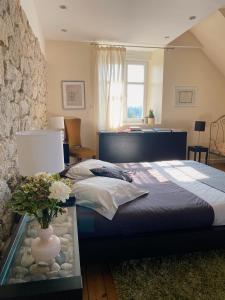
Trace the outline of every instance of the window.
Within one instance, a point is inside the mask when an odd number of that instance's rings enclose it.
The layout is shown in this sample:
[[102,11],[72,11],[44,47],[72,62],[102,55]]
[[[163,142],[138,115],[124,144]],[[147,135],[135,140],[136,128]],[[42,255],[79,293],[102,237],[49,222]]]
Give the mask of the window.
[[132,123],[139,122],[143,119],[145,112],[146,101],[145,97],[146,69],[146,62],[132,62],[128,61],[126,65],[126,93],[125,110],[124,108],[125,114],[125,122]]

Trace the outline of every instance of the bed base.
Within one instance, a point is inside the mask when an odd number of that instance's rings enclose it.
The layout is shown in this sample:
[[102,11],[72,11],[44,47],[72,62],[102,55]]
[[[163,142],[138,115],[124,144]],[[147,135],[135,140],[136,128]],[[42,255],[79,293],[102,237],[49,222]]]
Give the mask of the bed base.
[[79,242],[81,263],[107,263],[115,261],[119,261],[156,256],[160,256],[174,254],[180,254],[197,251],[201,251],[213,249],[217,249],[225,247],[225,226],[221,226],[217,227],[209,228],[206,229],[184,230],[165,232],[152,233],[143,235],[139,235],[127,237],[114,237],[102,238],[80,239]]

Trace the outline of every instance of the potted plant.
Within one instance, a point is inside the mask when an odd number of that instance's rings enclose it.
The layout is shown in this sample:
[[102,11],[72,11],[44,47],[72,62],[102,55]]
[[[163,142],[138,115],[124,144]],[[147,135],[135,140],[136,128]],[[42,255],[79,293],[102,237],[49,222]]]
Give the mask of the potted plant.
[[154,113],[152,109],[151,110],[150,108],[149,113],[147,117],[147,122],[149,126],[150,124],[150,127],[154,127],[155,123],[155,118]]
[[18,184],[12,194],[12,198],[9,202],[9,207],[15,212],[21,215],[27,214],[36,218],[40,226],[39,237],[33,240],[31,248],[32,252],[32,255],[36,261],[49,261],[58,255],[60,251],[60,241],[58,237],[53,234],[53,230],[50,222],[59,214],[63,214],[66,210],[61,207],[59,201],[64,202],[68,199],[71,192],[71,182],[67,179],[61,179],[58,174],[39,173],[39,174],[25,178],[22,182]]

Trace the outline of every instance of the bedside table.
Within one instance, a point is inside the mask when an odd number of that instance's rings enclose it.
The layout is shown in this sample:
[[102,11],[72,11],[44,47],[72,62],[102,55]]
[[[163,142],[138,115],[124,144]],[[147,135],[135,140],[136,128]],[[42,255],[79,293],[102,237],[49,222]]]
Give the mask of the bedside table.
[[66,165],[70,163],[70,157],[69,148],[69,144],[65,142],[63,144],[64,158],[64,162]]
[[31,259],[26,260],[25,255],[30,254],[31,249],[30,246],[31,240],[36,237],[37,233],[39,227],[37,221],[26,216],[22,217],[15,233],[13,237],[7,253],[3,261],[0,271],[0,299],[48,299],[74,299],[82,299],[82,280],[80,267],[80,263],[78,239],[76,212],[76,206],[67,208],[67,214],[57,217],[52,223],[54,233],[61,239],[61,249],[60,254],[55,260],[49,264],[36,264],[32,261],[32,256],[28,255]]
[[198,155],[198,162],[201,162],[201,153],[205,153],[205,164],[209,163],[208,162],[208,149],[207,147],[199,146],[188,146],[188,161],[190,158],[190,152],[194,152],[194,159],[196,162],[197,158],[197,153]]

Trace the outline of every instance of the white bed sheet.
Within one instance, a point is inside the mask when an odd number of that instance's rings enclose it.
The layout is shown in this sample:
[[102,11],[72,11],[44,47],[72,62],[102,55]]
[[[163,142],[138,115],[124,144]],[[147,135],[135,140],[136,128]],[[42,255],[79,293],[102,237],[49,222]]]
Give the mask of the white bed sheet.
[[221,190],[216,189],[205,183],[201,182],[201,180],[206,181],[208,180],[212,182],[214,181],[219,186],[223,185],[225,191],[225,174],[224,172],[202,164],[192,161],[164,161],[151,163],[149,164],[169,180],[199,197],[205,201],[210,204],[214,211],[215,216],[213,225],[218,226],[225,225],[225,193]]

